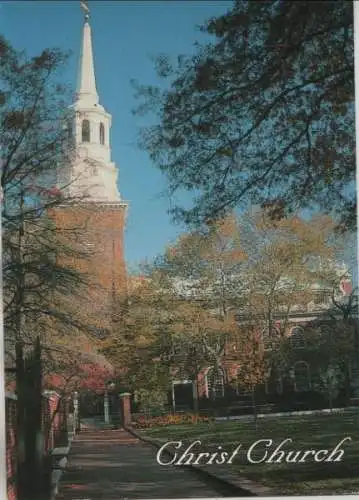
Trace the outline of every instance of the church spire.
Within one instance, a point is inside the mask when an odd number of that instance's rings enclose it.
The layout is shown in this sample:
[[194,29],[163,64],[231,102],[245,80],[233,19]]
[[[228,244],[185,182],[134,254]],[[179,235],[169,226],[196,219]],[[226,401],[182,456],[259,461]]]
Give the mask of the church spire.
[[73,122],[72,126],[75,149],[75,158],[72,163],[69,175],[69,190],[73,196],[84,195],[93,201],[118,203],[121,199],[117,184],[118,172],[115,164],[111,159],[110,131],[111,127],[111,116],[99,102],[99,98],[96,87],[91,35],[91,30],[89,22],[89,10],[87,2],[81,2],[81,6],[84,13],[84,25],[76,97],[74,102],[71,106]]
[[96,87],[93,52],[92,48],[91,29],[89,22],[89,9],[87,1],[81,1],[81,7],[84,13],[84,21],[82,44],[79,67],[79,70],[77,86],[77,101],[84,101],[87,105],[92,106],[98,103],[99,99]]

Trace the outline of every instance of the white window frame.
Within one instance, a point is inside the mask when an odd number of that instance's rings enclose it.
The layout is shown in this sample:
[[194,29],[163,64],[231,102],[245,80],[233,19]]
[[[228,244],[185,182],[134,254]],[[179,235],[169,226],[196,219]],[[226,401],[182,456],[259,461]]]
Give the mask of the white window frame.
[[[291,328],[290,340],[291,346],[293,349],[298,350],[303,349],[305,348],[305,344],[304,329],[301,325],[295,325],[295,326]],[[293,335],[294,331],[296,330],[300,330],[300,334],[295,334],[294,338]],[[296,344],[297,341],[297,346]]]
[[[212,370],[216,367],[212,366],[207,370],[205,377],[205,385],[206,395],[208,399],[210,398],[209,391],[208,375],[210,372]],[[219,399],[220,397],[224,397],[225,391],[225,369],[224,371],[223,367],[219,367],[220,370],[222,374],[222,381],[223,379],[222,388],[222,395],[220,396],[216,396],[215,400],[216,399]]]
[[[273,337],[271,338],[268,333],[267,328],[266,328],[262,330],[262,338],[263,346],[265,351],[272,351],[273,349]],[[280,331],[275,325],[273,329],[273,333],[277,339],[278,337],[279,339]]]

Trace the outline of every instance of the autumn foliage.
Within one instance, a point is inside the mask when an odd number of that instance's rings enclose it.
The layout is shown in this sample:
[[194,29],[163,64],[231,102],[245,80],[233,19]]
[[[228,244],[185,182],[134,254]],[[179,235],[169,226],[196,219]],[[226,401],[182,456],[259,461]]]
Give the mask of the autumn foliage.
[[136,428],[143,429],[154,427],[173,425],[188,424],[210,423],[214,421],[214,418],[207,416],[201,416],[197,414],[186,413],[184,414],[173,414],[161,416],[153,417],[147,417],[141,416],[134,421],[132,425]]
[[47,389],[54,390],[62,394],[68,394],[77,391],[91,391],[95,393],[102,393],[106,391],[109,382],[114,376],[113,372],[94,363],[80,363],[75,367],[71,367],[74,372],[72,375],[70,369],[66,373],[60,374],[52,373],[45,376],[44,381],[44,385]]
[[[269,338],[272,346],[279,350],[288,333],[287,329],[290,316],[296,308],[304,308],[315,296],[315,284],[319,281],[330,289],[333,284],[333,270],[329,267],[318,266],[318,262],[331,262],[339,242],[332,239],[334,224],[328,216],[316,216],[306,221],[298,216],[274,221],[264,209],[238,217],[231,215],[218,221],[212,220],[205,228],[183,234],[156,259],[142,269],[141,279],[134,279],[124,302],[118,304],[117,323],[113,333],[103,344],[106,354],[118,366],[126,367],[126,380],[134,389],[163,390],[166,394],[171,379],[189,379],[198,382],[199,375],[209,368],[220,369],[225,356],[228,382],[250,393],[267,380],[273,360],[265,350],[264,339]],[[276,319],[279,310],[281,314],[281,321]]]

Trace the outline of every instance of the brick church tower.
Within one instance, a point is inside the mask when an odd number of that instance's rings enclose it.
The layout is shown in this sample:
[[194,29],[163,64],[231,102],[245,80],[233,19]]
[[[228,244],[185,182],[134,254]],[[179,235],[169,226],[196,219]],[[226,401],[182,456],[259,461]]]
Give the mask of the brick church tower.
[[106,323],[110,315],[112,296],[124,290],[126,285],[126,272],[124,254],[124,231],[127,205],[121,198],[118,188],[118,171],[116,166],[111,160],[110,130],[111,126],[111,116],[100,103],[96,87],[93,52],[88,8],[85,3],[85,15],[76,96],[74,102],[70,107],[70,121],[68,125],[74,146],[73,161],[59,175],[59,184],[66,186],[67,196],[77,201],[70,206],[57,207],[54,214],[57,227],[60,231],[75,228],[77,233],[76,238],[88,254],[85,259],[76,259],[75,266],[86,274],[90,283],[87,288],[85,301],[80,307],[86,308],[90,316],[94,316],[98,324]]

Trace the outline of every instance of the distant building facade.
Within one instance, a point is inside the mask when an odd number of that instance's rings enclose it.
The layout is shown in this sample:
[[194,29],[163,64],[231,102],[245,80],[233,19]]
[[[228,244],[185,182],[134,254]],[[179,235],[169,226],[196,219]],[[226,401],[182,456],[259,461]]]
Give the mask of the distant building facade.
[[[320,326],[331,325],[336,321],[343,321],[343,311],[356,326],[356,335],[358,335],[358,296],[354,294],[350,274],[346,271],[341,277],[338,287],[333,296],[333,291],[327,288],[316,287],[316,292],[312,301],[305,306],[292,307],[292,312],[288,315],[278,310],[274,316],[270,336],[265,328],[261,331],[262,347],[265,355],[270,356],[276,349],[281,340],[285,339],[288,349],[292,351],[291,362],[283,369],[276,369],[275,365],[269,370],[267,380],[258,388],[262,401],[269,401],[277,399],[291,393],[294,399],[302,395],[317,392],[318,382],[314,364],[310,363],[305,357],[307,332]],[[236,345],[229,340],[223,349],[221,367],[209,366],[202,370],[194,383],[189,376],[181,373],[177,368],[173,372],[173,379],[169,399],[173,409],[178,410],[194,407],[196,397],[200,407],[230,405],[236,402],[243,402],[243,408],[251,406],[251,395],[236,383],[236,373],[239,367],[236,357]],[[238,324],[244,326],[251,323],[253,319],[249,315],[242,314],[237,317]]]

